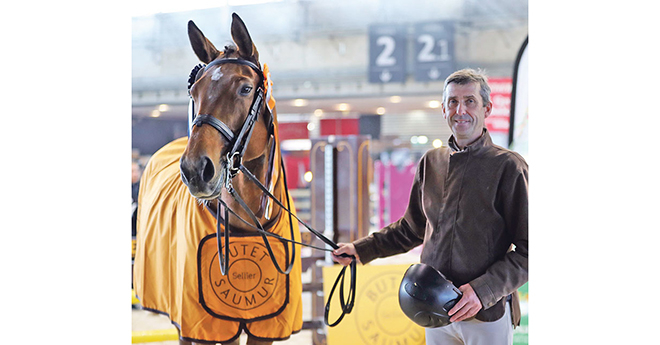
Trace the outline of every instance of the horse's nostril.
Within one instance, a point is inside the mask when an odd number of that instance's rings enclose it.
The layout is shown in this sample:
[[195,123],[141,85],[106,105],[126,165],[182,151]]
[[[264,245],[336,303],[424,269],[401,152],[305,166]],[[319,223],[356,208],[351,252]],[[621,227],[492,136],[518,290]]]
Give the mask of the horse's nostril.
[[180,170],[180,175],[183,183],[186,185],[188,185],[189,184],[188,179],[183,169]]
[[202,163],[202,179],[205,183],[209,183],[214,176],[215,175],[215,171],[214,166],[212,160],[208,157],[204,157]]
[[191,170],[189,167],[189,165],[186,160],[182,157],[180,160],[180,174],[183,182],[188,186],[191,174]]

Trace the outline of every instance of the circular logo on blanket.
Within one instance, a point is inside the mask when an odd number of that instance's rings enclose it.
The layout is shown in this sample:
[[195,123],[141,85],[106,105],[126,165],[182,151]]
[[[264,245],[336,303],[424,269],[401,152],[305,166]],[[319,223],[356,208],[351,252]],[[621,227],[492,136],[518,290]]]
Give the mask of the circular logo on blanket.
[[417,326],[405,316],[398,303],[398,291],[402,277],[400,273],[392,273],[382,273],[376,278],[364,284],[356,297],[356,320],[358,332],[365,343],[374,344],[424,344],[425,337],[423,328]]
[[218,254],[216,253],[213,257],[209,271],[211,286],[216,297],[224,304],[232,308],[247,310],[259,307],[269,299],[277,287],[279,276],[273,265],[266,249],[263,245],[251,242],[232,242],[229,247],[229,268],[226,275],[222,275],[219,266]]

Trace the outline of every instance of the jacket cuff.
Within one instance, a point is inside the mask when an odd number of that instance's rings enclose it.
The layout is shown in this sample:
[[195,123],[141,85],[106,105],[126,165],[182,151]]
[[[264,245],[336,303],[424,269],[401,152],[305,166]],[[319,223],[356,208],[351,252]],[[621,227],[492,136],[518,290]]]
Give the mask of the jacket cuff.
[[361,263],[365,264],[375,259],[379,256],[374,249],[375,245],[374,247],[371,242],[373,241],[372,236],[369,236],[356,240],[353,243],[355,247],[356,251]]
[[483,277],[479,277],[469,282],[470,285],[477,295],[481,303],[484,310],[489,308],[495,305],[500,299],[495,296]]

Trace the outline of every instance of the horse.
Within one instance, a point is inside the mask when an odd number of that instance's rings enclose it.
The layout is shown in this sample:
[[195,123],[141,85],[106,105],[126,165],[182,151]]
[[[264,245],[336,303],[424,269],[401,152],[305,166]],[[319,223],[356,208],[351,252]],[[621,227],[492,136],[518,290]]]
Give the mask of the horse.
[[279,144],[277,115],[267,64],[262,70],[258,52],[241,17],[232,13],[231,35],[235,44],[218,50],[192,21],[188,21],[188,34],[193,51],[204,65],[195,66],[190,75],[189,84],[191,123],[188,136],[170,142],[154,153],[144,169],[139,191],[134,281],[135,291],[143,309],[167,315],[178,330],[180,344],[213,342],[225,345],[238,345],[241,332],[248,333],[247,345],[263,345],[286,339],[302,329],[302,302],[301,263],[299,246],[300,234],[293,201],[288,194]]

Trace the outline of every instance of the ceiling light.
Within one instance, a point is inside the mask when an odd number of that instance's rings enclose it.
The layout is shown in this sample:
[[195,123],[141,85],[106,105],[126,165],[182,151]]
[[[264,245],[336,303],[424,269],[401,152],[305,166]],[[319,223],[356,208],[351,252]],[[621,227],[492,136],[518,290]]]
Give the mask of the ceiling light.
[[305,172],[304,176],[304,180],[307,182],[311,182],[313,178],[313,175],[311,171],[306,171],[308,172]]
[[348,111],[350,108],[349,104],[345,103],[341,103],[337,105],[337,110],[344,112]]
[[418,139],[418,143],[420,144],[424,144],[428,143],[428,137],[426,136],[419,136]]
[[323,114],[323,110],[321,109],[318,109],[314,110],[314,115],[318,117],[321,117]]
[[393,103],[400,103],[401,101],[401,97],[399,96],[391,96],[390,98],[390,102]]
[[376,110],[376,112],[378,115],[382,115],[385,114],[385,108],[383,107],[378,107]]
[[307,105],[308,103],[309,102],[305,99],[295,99],[292,104],[296,107],[302,107]]
[[442,146],[443,143],[442,142],[440,139],[436,139],[434,140],[433,140],[432,144],[434,148],[438,148]]
[[311,122],[309,124],[308,122],[307,128],[309,131],[313,131],[315,128],[315,124]]
[[421,110],[416,109],[408,112],[408,116],[412,119],[415,120],[422,119],[426,116],[426,112]]
[[413,144],[417,144],[419,139],[418,136],[413,136],[410,138],[410,142]]
[[161,114],[161,112],[157,109],[153,109],[150,115],[150,116],[155,118],[160,116]]
[[158,110],[161,112],[166,112],[170,110],[170,106],[167,104],[161,104],[158,106]]
[[440,106],[440,102],[436,100],[433,100],[429,102],[428,105],[429,108],[439,108]]

